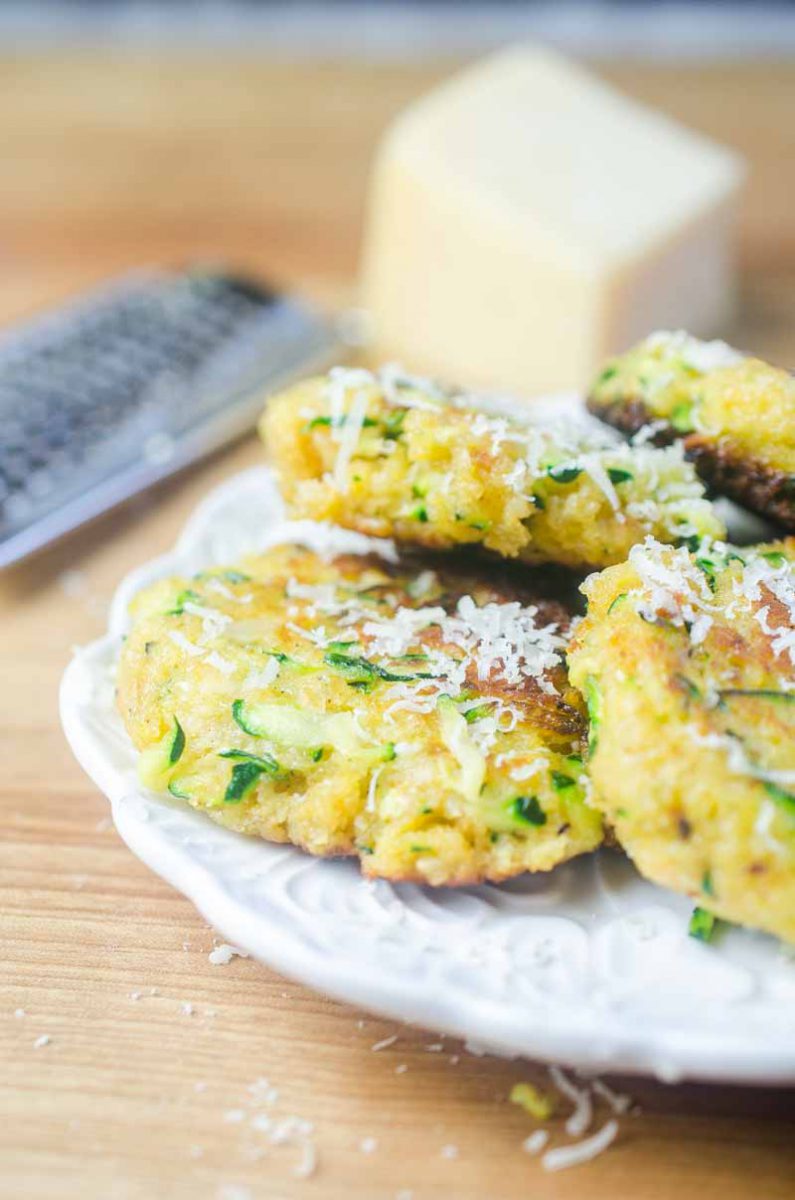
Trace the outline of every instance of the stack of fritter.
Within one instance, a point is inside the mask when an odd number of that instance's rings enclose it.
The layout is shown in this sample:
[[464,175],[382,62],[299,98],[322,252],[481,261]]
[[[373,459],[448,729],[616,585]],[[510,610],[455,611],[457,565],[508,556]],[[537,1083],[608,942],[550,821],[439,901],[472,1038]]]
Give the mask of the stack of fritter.
[[[634,436],[631,442],[590,418],[505,415],[486,402],[392,370],[335,370],[270,400],[261,427],[290,513],[397,541],[404,557],[322,556],[297,546],[281,546],[231,567],[157,584],[137,597],[119,673],[119,703],[149,787],[171,792],[229,827],[326,855],[357,854],[366,875],[455,885],[546,869],[599,845],[603,818],[646,876],[694,896],[711,912],[795,939],[795,539],[749,550],[732,549],[698,475],[786,525],[792,521],[795,411],[789,377],[717,346],[666,334],[608,365],[593,389],[591,408]],[[589,609],[572,636],[571,573],[601,569],[583,584]],[[767,412],[771,434],[765,438],[743,404]]]

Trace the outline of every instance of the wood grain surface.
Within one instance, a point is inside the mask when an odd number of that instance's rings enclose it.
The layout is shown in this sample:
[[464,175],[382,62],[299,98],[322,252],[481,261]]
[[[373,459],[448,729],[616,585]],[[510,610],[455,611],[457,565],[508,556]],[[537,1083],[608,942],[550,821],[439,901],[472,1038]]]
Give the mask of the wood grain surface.
[[[0,984],[0,1195],[15,1200],[160,1200],[302,1200],[312,1198],[499,1200],[524,1197],[791,1198],[795,1189],[794,1093],[627,1082],[643,1113],[624,1119],[617,1145],[593,1164],[550,1176],[520,1147],[534,1123],[506,1098],[513,1081],[544,1079],[542,1067],[470,1055],[449,1038],[442,1052],[427,1049],[440,1040],[325,1000],[246,959],[215,967],[207,960],[214,936],[188,903],[132,858],[108,823],[106,804],[71,758],[58,724],[56,690],[71,648],[101,633],[108,599],[124,572],[168,548],[199,497],[231,472],[260,460],[251,438],[0,578],[0,787],[4,832],[0,863],[3,969]],[[367,165],[378,132],[397,109],[447,69],[280,63],[191,57],[97,55],[0,57],[0,319],[12,318],[124,267],[147,262],[220,260],[260,271],[326,303],[346,301],[352,294]],[[795,362],[795,65],[614,68],[604,71],[632,93],[741,148],[752,166],[742,222],[743,312],[737,338],[783,362]],[[274,1111],[314,1121],[319,1162],[312,1179],[295,1178],[296,1150],[273,1146],[251,1125],[249,1085],[263,1076],[280,1092]],[[371,1046],[395,1033],[397,1042],[375,1053]]]

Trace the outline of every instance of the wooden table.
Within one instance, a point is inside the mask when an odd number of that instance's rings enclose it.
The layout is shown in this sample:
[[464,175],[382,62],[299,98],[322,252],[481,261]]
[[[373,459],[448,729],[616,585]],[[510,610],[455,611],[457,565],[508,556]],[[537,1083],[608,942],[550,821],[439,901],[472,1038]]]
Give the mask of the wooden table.
[[[596,1163],[549,1176],[520,1148],[533,1123],[506,1098],[514,1080],[543,1080],[542,1068],[471,1056],[450,1041],[444,1054],[427,1051],[436,1039],[330,1002],[242,958],[222,968],[207,961],[214,937],[191,906],[134,859],[108,824],[106,803],[72,760],[58,725],[55,688],[71,649],[102,631],[107,599],[125,571],[169,547],[198,498],[227,475],[260,459],[253,438],[0,579],[0,788],[6,836],[2,850],[2,913],[0,1194],[11,1198],[244,1200],[328,1197],[494,1200],[515,1197],[792,1197],[795,1180],[794,1093],[631,1083],[644,1114],[624,1121],[619,1143]],[[308,64],[87,55],[0,59],[0,317],[10,317],[133,263],[203,257],[250,266],[330,303],[351,295],[367,161],[378,131],[393,112],[444,70]],[[611,69],[605,72],[634,93],[741,148],[753,164],[742,226],[743,343],[795,363],[795,65],[740,67]],[[263,1075],[279,1090],[278,1111],[314,1120],[320,1160],[316,1175],[304,1182],[293,1177],[294,1152],[281,1147],[258,1159],[258,1138],[236,1112],[248,1108],[248,1085]],[[399,1041],[379,1053],[371,1046],[395,1032]],[[457,1159],[442,1156],[445,1144],[458,1147]]]

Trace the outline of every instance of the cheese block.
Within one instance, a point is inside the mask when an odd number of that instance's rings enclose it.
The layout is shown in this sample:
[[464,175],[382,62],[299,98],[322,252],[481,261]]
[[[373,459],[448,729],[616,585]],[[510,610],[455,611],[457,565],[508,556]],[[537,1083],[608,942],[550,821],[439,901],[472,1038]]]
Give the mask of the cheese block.
[[401,114],[381,141],[372,176],[362,270],[363,305],[373,319],[376,353],[416,370],[470,387],[533,393],[585,385],[599,362],[657,328],[686,328],[699,336],[721,332],[731,315],[735,295],[731,229],[744,166],[736,154],[626,98],[590,73],[548,49],[521,45],[491,57],[447,81]]

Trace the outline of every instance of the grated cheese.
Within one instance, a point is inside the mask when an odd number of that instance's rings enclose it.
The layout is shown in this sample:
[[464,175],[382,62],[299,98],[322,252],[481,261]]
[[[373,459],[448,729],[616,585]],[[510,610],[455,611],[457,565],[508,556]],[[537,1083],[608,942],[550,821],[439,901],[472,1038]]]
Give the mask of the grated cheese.
[[652,622],[660,615],[679,627],[690,626],[690,638],[694,645],[700,644],[706,636],[720,607],[715,603],[706,577],[685,547],[675,549],[662,545],[648,536],[643,543],[633,547],[629,554],[629,562],[641,580],[641,604],[638,609],[641,615]]
[[384,766],[378,766],[372,773],[369,781],[368,788],[367,798],[365,806],[365,812],[376,812],[376,793],[378,780]]
[[[368,396],[366,391],[360,390],[355,393],[354,399],[346,415],[344,423],[339,428],[339,447],[332,474],[333,485],[343,493],[348,487],[347,470],[361,433],[366,412]],[[337,427],[332,426],[332,435],[338,432]]]
[[208,665],[213,667],[224,675],[228,676],[235,672],[235,664],[221,655],[217,651],[212,651],[204,656],[204,660]]
[[525,1139],[522,1144],[524,1150],[530,1154],[535,1155],[541,1152],[545,1147],[549,1140],[549,1132],[544,1129],[539,1129]]
[[213,965],[228,965],[236,955],[242,958],[247,958],[249,954],[228,943],[222,943],[209,952],[208,958],[209,962]]
[[574,1104],[574,1110],[565,1123],[566,1130],[572,1137],[579,1137],[587,1131],[591,1124],[593,1113],[592,1101],[589,1088],[577,1088],[566,1076],[560,1067],[554,1065],[549,1068],[550,1076],[557,1089]]
[[605,1101],[614,1113],[622,1115],[628,1111],[633,1102],[629,1095],[616,1092],[600,1079],[596,1078],[590,1081],[590,1087],[595,1094]]
[[733,589],[736,596],[750,605],[764,600],[764,589],[777,599],[786,610],[788,621],[774,628],[769,625],[770,608],[768,603],[756,611],[755,618],[762,631],[770,640],[772,650],[777,657],[787,655],[795,667],[795,564],[785,561],[777,566],[762,555],[751,552],[739,579],[734,581]]
[[683,330],[678,331],[658,331],[648,338],[646,344],[651,348],[661,347],[667,354],[676,355],[690,367],[703,374],[719,368],[734,365],[742,360],[745,356],[721,340],[702,341],[693,337]]
[[371,1047],[371,1051],[375,1052],[379,1052],[391,1046],[396,1043],[398,1039],[398,1035],[392,1035],[374,1043]]
[[272,656],[262,668],[250,670],[244,680],[242,685],[245,690],[253,690],[264,689],[270,686],[279,675],[281,667],[277,659]]
[[592,1160],[605,1150],[617,1137],[619,1126],[615,1118],[610,1118],[601,1129],[591,1136],[571,1145],[554,1148],[546,1151],[541,1161],[545,1170],[552,1172],[568,1168]]
[[186,637],[186,636],[181,630],[168,630],[168,636],[172,642],[190,656],[194,657],[202,655],[203,651]]
[[[411,376],[392,363],[376,372],[335,368],[327,378],[326,391],[331,417],[331,434],[339,446],[332,472],[323,481],[343,493],[348,487],[348,468],[361,434],[369,395],[389,405],[438,412],[442,403],[466,413],[472,437],[489,439],[491,454],[496,457],[507,446],[513,463],[505,467],[504,486],[536,505],[531,488],[535,479],[545,476],[549,466],[584,471],[606,498],[619,522],[625,521],[633,494],[618,494],[609,474],[611,468],[627,468],[636,488],[646,499],[632,515],[649,525],[660,524],[676,537],[689,536],[696,532],[688,517],[710,510],[702,489],[679,444],[659,448],[648,444],[654,433],[652,425],[629,446],[611,429],[549,409],[529,415],[520,415],[501,398],[442,389],[429,380]],[[664,479],[672,489],[670,501],[659,484]],[[385,440],[384,451],[392,451],[395,445]]]
[[795,770],[762,769],[748,758],[739,740],[728,733],[711,732],[704,735],[694,728],[689,728],[687,732],[696,745],[708,748],[725,750],[727,758],[727,765],[732,772],[738,775],[749,776],[771,784],[783,786],[795,783]]
[[316,1148],[313,1143],[309,1141],[304,1141],[301,1147],[301,1156],[298,1162],[293,1169],[293,1175],[299,1179],[305,1179],[311,1177],[315,1172],[317,1168],[318,1157]]

